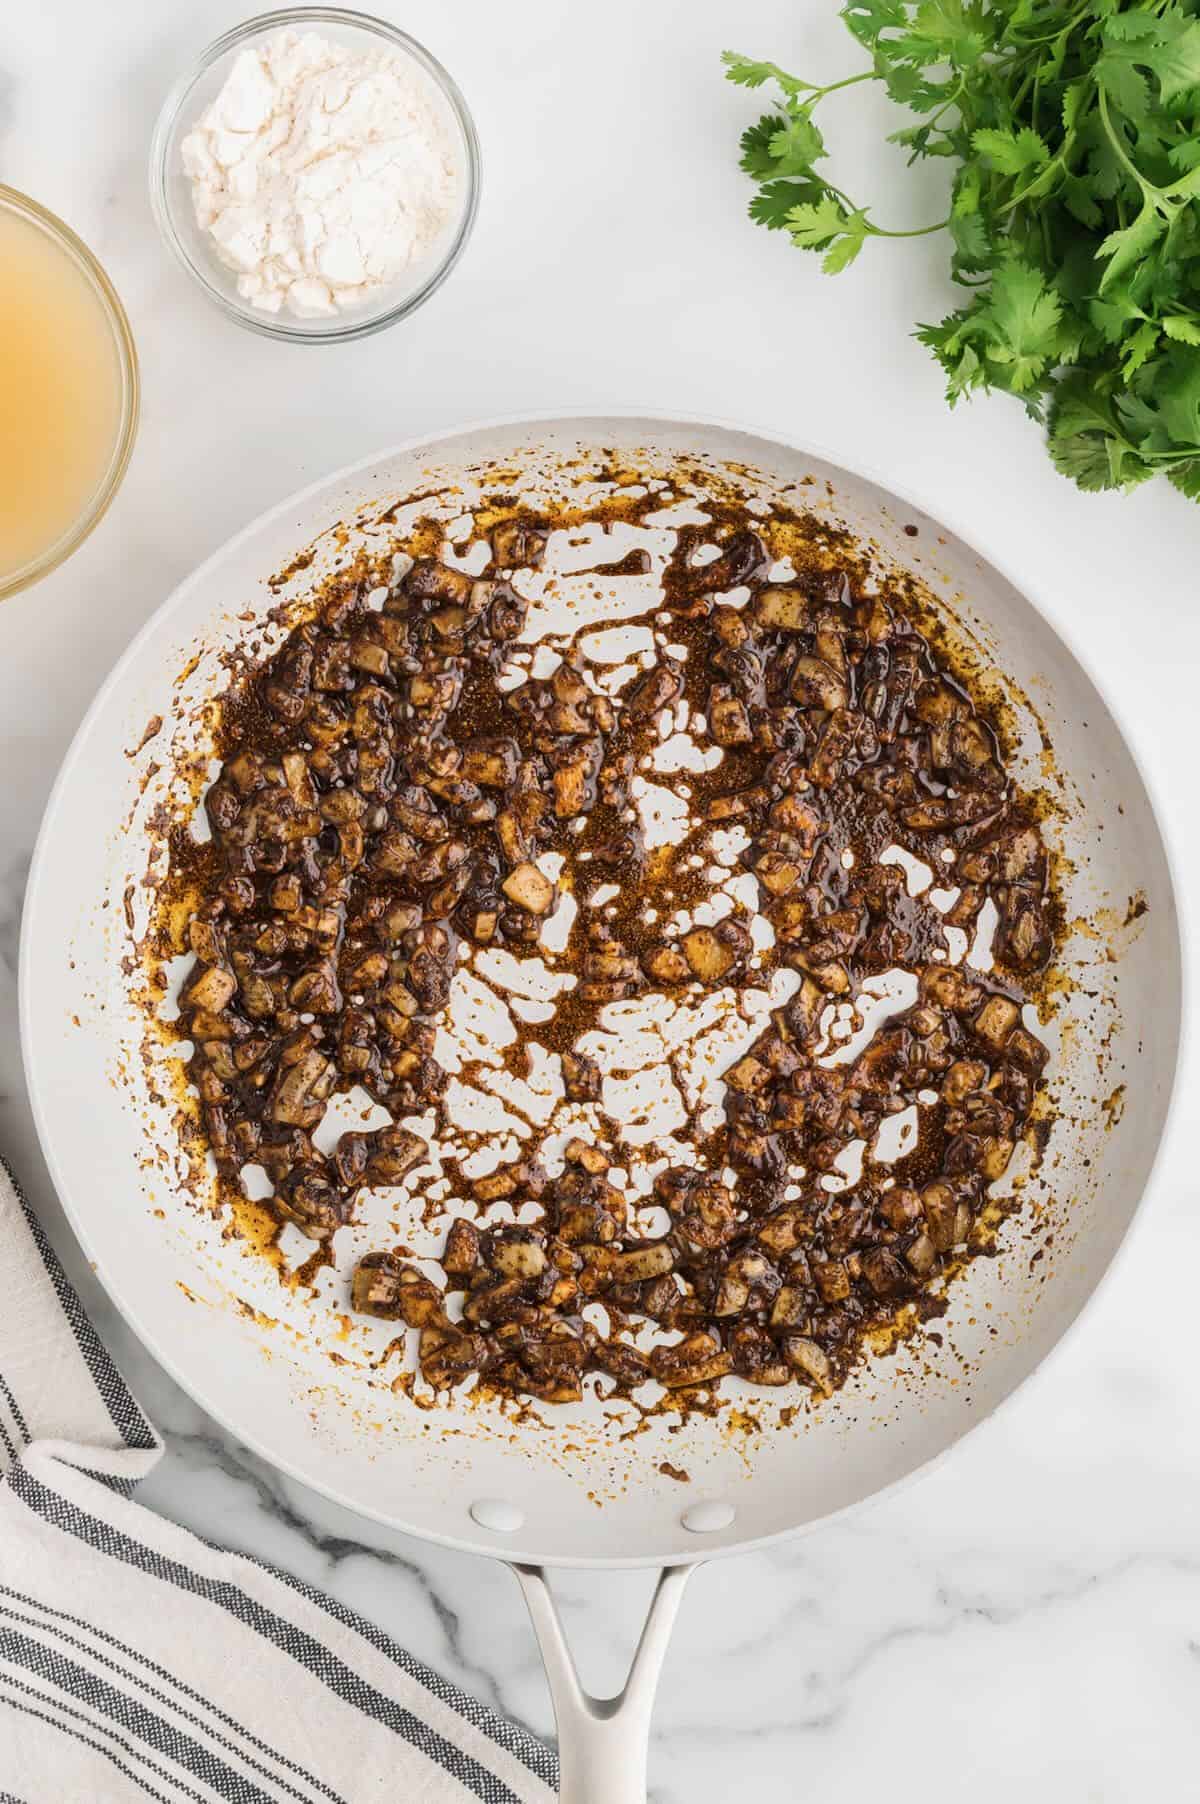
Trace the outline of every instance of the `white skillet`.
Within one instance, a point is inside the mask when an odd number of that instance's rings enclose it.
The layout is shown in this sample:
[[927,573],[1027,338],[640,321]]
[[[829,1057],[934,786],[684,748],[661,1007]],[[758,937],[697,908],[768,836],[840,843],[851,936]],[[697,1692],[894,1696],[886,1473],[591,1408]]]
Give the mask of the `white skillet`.
[[[1110,711],[1062,633],[964,540],[880,485],[778,440],[723,424],[628,415],[507,421],[474,426],[374,457],[317,484],[258,519],[186,580],[147,623],[99,692],[66,758],[46,812],[28,887],[21,953],[21,1032],[30,1092],[48,1166],[85,1253],[131,1325],[180,1384],[239,1439],[287,1473],[351,1508],[401,1531],[511,1562],[522,1582],[549,1671],[559,1728],[566,1804],[622,1804],[645,1797],[645,1749],[653,1687],[689,1565],[806,1530],[904,1480],[949,1449],[1011,1394],[1059,1341],[1107,1271],[1145,1190],[1168,1113],[1180,1039],[1181,950],[1169,864],[1146,784]],[[668,465],[676,456],[753,469],[749,489],[769,495],[812,477],[802,497],[919,574],[968,635],[1034,705],[1015,700],[1020,772],[1034,785],[1044,778],[1039,715],[1071,792],[1071,814],[1050,829],[1063,856],[1073,989],[1060,1010],[1052,1075],[1061,1117],[999,1261],[977,1261],[954,1291],[943,1339],[870,1364],[831,1402],[779,1421],[780,1398],[745,1391],[764,1431],[749,1438],[713,1421],[650,1418],[640,1436],[619,1440],[596,1400],[523,1424],[457,1399],[432,1412],[389,1390],[373,1323],[345,1330],[326,1298],[317,1308],[281,1287],[272,1271],[187,1202],[162,1148],[174,1147],[169,1106],[155,1101],[139,1047],[145,1019],[132,998],[124,899],[143,920],[142,877],[162,849],[152,810],[169,793],[170,758],[197,742],[194,708],[226,680],[219,659],[277,600],[266,580],[337,522],[382,511],[397,498],[457,483],[468,497],[480,465],[503,465],[505,490],[563,493],[598,446]],[[597,1702],[581,1692],[541,1567],[658,1565],[666,1569],[624,1694]],[[331,534],[291,589],[299,593],[346,551]],[[1100,1106],[1126,1084],[1124,1112]],[[153,716],[163,728],[136,751]]]

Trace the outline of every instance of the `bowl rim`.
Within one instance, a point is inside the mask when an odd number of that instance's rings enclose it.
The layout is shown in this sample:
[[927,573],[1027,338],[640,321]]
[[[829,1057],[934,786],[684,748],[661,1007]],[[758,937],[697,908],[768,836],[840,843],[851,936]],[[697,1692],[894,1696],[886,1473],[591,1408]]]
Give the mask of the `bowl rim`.
[[22,191],[0,181],[0,209],[16,215],[43,232],[70,258],[91,286],[102,307],[113,338],[121,376],[121,416],[107,466],[78,516],[47,549],[6,575],[0,574],[0,601],[11,597],[53,572],[82,545],[106,513],[126,474],[140,422],[141,389],[140,370],[134,337],[125,309],[107,272],[91,249],[58,215]]
[[[268,338],[301,344],[347,343],[374,335],[413,313],[440,288],[460,260],[476,221],[482,185],[482,153],[473,115],[460,88],[443,64],[421,42],[391,22],[360,10],[324,5],[303,5],[270,10],[243,21],[211,42],[188,71],[171,86],[158,115],[151,139],[148,176],[151,208],[162,240],[204,295],[235,323]],[[310,321],[258,312],[221,289],[203,265],[190,254],[176,226],[168,195],[169,155],[180,119],[198,83],[223,57],[269,32],[322,24],[359,31],[381,40],[414,60],[439,89],[450,108],[462,138],[466,164],[465,197],[451,243],[423,282],[400,300],[373,313]]]

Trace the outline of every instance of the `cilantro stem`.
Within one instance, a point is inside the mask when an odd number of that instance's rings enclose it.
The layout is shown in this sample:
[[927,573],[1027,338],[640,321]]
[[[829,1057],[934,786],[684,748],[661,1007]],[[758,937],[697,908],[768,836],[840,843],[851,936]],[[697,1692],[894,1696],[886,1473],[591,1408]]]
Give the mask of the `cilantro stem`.
[[1119,160],[1136,183],[1143,194],[1147,198],[1160,192],[1149,184],[1128,155],[1126,148],[1111,122],[1104,90],[1101,86],[1098,90],[1098,101],[1099,113],[1106,133]]
[[823,181],[822,186],[825,193],[839,203],[847,215],[862,220],[865,236],[899,239],[928,235],[946,228],[949,223],[949,218],[930,225],[904,230],[892,230],[878,226],[871,221],[866,210],[857,206],[846,193],[831,182]]
[[960,75],[952,91],[938,106],[926,122],[931,129],[937,125],[943,114],[956,104],[964,92],[966,78]]
[[[913,238],[941,231],[950,223],[948,218],[927,226],[903,230],[891,230],[877,226],[869,218],[865,209],[858,208],[848,196],[831,182],[823,181],[822,185],[826,193],[839,202],[847,214],[862,220],[865,236],[893,239]],[[803,111],[808,116],[819,101],[828,95],[860,83],[878,79],[877,72],[871,69],[842,79],[819,89],[804,100]],[[939,110],[932,123],[956,98],[962,87],[961,77],[954,92]]]
[[818,89],[804,104],[809,111],[822,99],[828,95],[862,82],[876,79],[875,70],[868,70],[845,78]]
[[1064,165],[1069,151],[1073,146],[1076,134],[1073,129],[1065,138],[1062,146],[1056,155],[1050,162],[1039,167],[1029,183],[998,211],[1000,217],[1007,216],[1032,192],[1045,180],[1051,170],[1060,165]]
[[938,232],[946,229],[949,224],[949,217],[924,227],[905,230],[889,230],[875,226],[868,219],[867,230],[868,235],[894,239],[913,238]]

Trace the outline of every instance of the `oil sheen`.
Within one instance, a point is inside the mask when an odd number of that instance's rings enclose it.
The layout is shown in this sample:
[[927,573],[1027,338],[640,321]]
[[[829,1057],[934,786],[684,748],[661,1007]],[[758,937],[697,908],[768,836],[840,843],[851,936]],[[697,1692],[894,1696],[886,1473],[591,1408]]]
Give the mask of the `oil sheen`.
[[38,225],[0,206],[0,585],[53,549],[89,506],[108,469],[119,437],[123,380],[113,330],[100,297],[79,263]]

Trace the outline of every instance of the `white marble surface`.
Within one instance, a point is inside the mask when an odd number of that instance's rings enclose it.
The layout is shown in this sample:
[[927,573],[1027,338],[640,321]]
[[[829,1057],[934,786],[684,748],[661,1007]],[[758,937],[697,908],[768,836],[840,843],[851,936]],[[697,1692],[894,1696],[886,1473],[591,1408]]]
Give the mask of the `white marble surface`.
[[[735,140],[754,102],[721,82],[716,54],[727,44],[838,73],[857,65],[830,3],[609,0],[605,7],[418,1],[382,7],[444,58],[474,106],[485,151],[485,191],[477,232],[457,276],[412,323],[346,349],[278,347],[231,327],[190,288],[156,241],[145,193],[146,144],[159,100],[186,60],[242,14],[221,0],[149,8],[132,0],[49,0],[7,19],[0,47],[0,174],[61,212],[100,253],[125,298],[141,351],[145,388],[142,434],[123,494],[89,545],[55,577],[0,613],[0,1138],[69,1258],[72,1250],[47,1187],[24,1096],[16,1040],[14,961],[24,875],[52,773],[96,685],[133,632],[188,568],[263,507],[321,473],[388,441],[495,413],[623,405],[716,414],[776,428],[887,472],[1006,556],[1011,568],[1063,608],[1132,733],[1173,827],[1187,912],[1200,878],[1194,730],[1200,642],[1196,581],[1200,512],[1163,486],[1124,498],[1086,499],[1054,476],[1020,410],[1000,399],[947,413],[935,371],[906,329],[950,303],[943,251],[927,241],[881,247],[837,280],[746,222]],[[1047,1373],[935,1475],[845,1525],[782,1549],[702,1569],[685,1601],[657,1712],[651,1795],[663,1804],[763,1795],[940,1800],[1119,1801],[1194,1795],[1200,1750],[1200,1403],[1192,1273],[1200,1262],[1196,1173],[1184,1132],[1160,1174],[1140,1234],[1106,1293]],[[170,1446],[144,1501],[218,1539],[270,1557],[372,1615],[437,1667],[543,1733],[552,1730],[548,1699],[516,1587],[502,1568],[387,1535],[272,1475],[211,1424],[140,1349],[73,1260],[87,1303]],[[848,189],[890,195],[897,223],[927,215],[937,184],[876,147],[888,117],[854,90],[838,125]],[[648,1580],[569,1576],[560,1584],[588,1678],[613,1681]],[[1181,1108],[1200,1127],[1194,1087]]]

